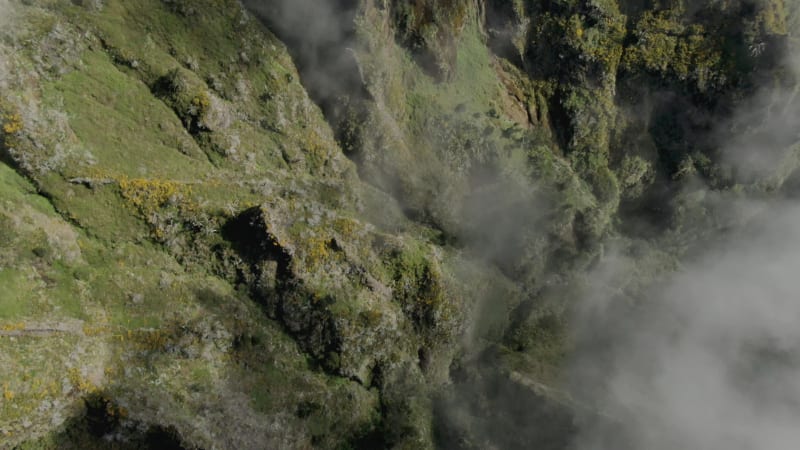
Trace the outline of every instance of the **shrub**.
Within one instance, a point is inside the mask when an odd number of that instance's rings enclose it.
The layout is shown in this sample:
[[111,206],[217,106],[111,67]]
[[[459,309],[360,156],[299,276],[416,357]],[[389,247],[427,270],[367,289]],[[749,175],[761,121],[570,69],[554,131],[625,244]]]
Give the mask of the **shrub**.
[[653,168],[647,161],[638,156],[626,156],[623,160],[618,172],[619,183],[625,197],[630,199],[640,196],[644,188],[651,183],[652,183],[655,175]]
[[190,73],[180,68],[176,68],[171,70],[157,80],[152,87],[152,92],[170,106],[182,121],[188,132],[194,135],[207,129],[204,120],[211,107],[211,100],[202,82],[194,79]]
[[20,115],[16,113],[7,113],[3,115],[3,133],[10,135],[17,134],[23,130],[23,124],[22,119]]
[[173,181],[167,180],[130,179],[123,177],[119,181],[122,196],[127,200],[145,216],[149,216],[168,203],[177,201],[189,194],[190,188],[182,184]]

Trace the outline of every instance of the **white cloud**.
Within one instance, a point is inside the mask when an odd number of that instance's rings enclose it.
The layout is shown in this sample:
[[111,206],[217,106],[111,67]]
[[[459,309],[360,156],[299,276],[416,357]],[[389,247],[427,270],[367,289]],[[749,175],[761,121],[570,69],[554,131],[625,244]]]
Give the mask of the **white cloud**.
[[[579,340],[601,342],[589,351],[588,347],[578,353],[571,370],[577,392],[613,419],[587,418],[575,447],[581,450],[616,448],[623,450],[793,450],[800,444],[800,203],[795,199],[744,199],[742,195],[713,194],[722,201],[714,207],[741,217],[743,225],[711,244],[699,241],[679,271],[644,291],[634,306],[622,304],[603,293],[586,299],[578,316]],[[792,153],[800,139],[800,101],[794,73],[787,84],[765,88],[739,109],[730,123],[720,124],[721,131],[730,129],[731,124],[740,123],[739,134],[720,134],[725,161],[739,169],[740,181],[749,182],[771,178],[778,185],[798,164]],[[614,292],[621,273],[637,263],[622,257],[608,259],[594,275],[603,292]],[[798,57],[789,57],[786,67],[797,68]]]

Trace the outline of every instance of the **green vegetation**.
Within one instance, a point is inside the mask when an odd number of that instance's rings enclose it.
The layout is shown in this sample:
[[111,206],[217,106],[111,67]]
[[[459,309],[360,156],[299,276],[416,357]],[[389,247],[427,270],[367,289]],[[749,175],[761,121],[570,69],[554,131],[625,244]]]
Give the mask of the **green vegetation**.
[[[567,424],[569,401],[529,386],[556,383],[569,348],[569,300],[582,295],[583,273],[612,248],[645,256],[617,281],[623,296],[674,268],[676,256],[719,225],[711,199],[692,190],[698,176],[720,189],[733,186],[733,171],[721,164],[704,117],[714,117],[748,96],[757,76],[786,84],[785,72],[767,48],[792,30],[797,7],[779,0],[767,1],[747,15],[727,2],[704,2],[694,16],[681,0],[666,8],[642,8],[611,0],[535,2],[393,1],[385,11],[372,2],[359,2],[351,35],[325,49],[356,61],[360,93],[341,91],[318,108],[302,84],[327,76],[301,64],[305,43],[268,29],[236,0],[114,0],[94,1],[10,0],[15,25],[0,29],[0,348],[0,442],[21,448],[104,448],[106,434],[120,437],[120,448],[145,448],[155,439],[178,448],[433,448],[444,435],[482,447],[469,427],[472,407],[486,404],[492,383],[536,397]],[[797,169],[789,155],[778,171],[737,190],[775,189]],[[658,231],[652,232],[628,214],[656,198]],[[463,418],[440,411],[455,394],[466,395]]]

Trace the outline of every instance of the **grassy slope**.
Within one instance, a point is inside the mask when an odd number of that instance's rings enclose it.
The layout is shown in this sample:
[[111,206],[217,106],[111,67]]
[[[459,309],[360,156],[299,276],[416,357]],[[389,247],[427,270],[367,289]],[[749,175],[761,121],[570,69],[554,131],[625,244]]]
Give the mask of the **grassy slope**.
[[[253,302],[202,264],[203,255],[193,255],[186,245],[185,221],[192,219],[211,232],[228,216],[260,201],[263,182],[313,174],[323,179],[340,174],[342,162],[331,161],[335,143],[297,81],[290,62],[280,45],[252,23],[242,28],[232,25],[243,17],[232,2],[209,13],[177,14],[158,1],[111,1],[100,11],[54,2],[38,2],[40,7],[17,5],[29,27],[7,35],[17,54],[11,64],[36,78],[19,77],[2,104],[7,114],[20,114],[25,130],[5,137],[6,144],[30,155],[25,168],[37,187],[3,164],[0,169],[2,237],[0,276],[0,378],[4,394],[0,400],[0,434],[5,446],[66,426],[64,432],[27,443],[23,448],[104,447],[80,419],[85,402],[105,401],[115,429],[135,436],[135,423],[174,426],[189,443],[209,447],[222,443],[236,447],[303,446],[320,437],[320,445],[354,433],[374,420],[376,396],[350,382],[316,373],[296,346]],[[180,53],[192,50],[201,68],[187,75],[195,87],[215,99],[214,113],[247,118],[232,125],[223,117],[217,119],[215,136],[190,135],[175,106],[154,96],[149,87],[156,78],[182,64]],[[233,105],[237,79],[252,83],[239,89],[265,89],[275,99],[266,105],[256,101]],[[250,65],[228,61],[250,42],[259,46]],[[225,79],[215,92],[200,77],[211,71]],[[220,148],[234,134],[241,136],[235,157]],[[307,150],[285,159],[277,142]],[[298,404],[312,405],[306,413],[294,415]],[[60,142],[65,157],[49,153]],[[56,41],[51,55],[43,55],[49,41]],[[65,117],[57,129],[47,120]],[[328,411],[351,410],[346,417]]]

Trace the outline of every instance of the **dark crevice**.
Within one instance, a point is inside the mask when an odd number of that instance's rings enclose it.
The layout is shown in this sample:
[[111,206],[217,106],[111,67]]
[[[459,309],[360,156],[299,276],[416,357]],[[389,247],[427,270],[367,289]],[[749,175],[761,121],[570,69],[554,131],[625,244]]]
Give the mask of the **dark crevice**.
[[262,212],[258,206],[245,211],[227,222],[221,229],[222,236],[226,241],[230,242],[237,253],[254,268],[266,261],[273,261],[277,264],[276,279],[281,280],[288,280],[292,276],[290,268],[291,258],[290,254],[277,243],[277,239],[267,230],[263,220]]
[[51,442],[56,443],[57,448],[65,450],[103,450],[107,449],[128,450],[174,450],[199,449],[194,446],[188,447],[184,445],[178,432],[174,427],[138,422],[127,417],[127,411],[110,397],[102,393],[96,393],[83,398],[84,413],[68,420],[55,435],[43,439],[41,443],[32,440],[25,444],[33,448],[50,448]]
[[567,93],[563,91],[548,99],[548,118],[552,128],[552,133],[555,138],[556,142],[560,149],[562,154],[567,154],[572,137],[572,120],[570,114],[566,109],[563,103]]
[[244,286],[258,302],[268,316],[282,325],[286,332],[296,340],[303,350],[311,356],[314,368],[338,376],[341,343],[337,330],[337,325],[329,308],[336,301],[328,295],[320,295],[307,289],[302,280],[298,279],[292,271],[292,255],[278,243],[278,239],[267,229],[263,211],[255,206],[229,221],[221,228],[222,236],[246,265],[239,265],[236,282]]
[[520,51],[513,42],[514,32],[512,28],[520,26],[514,10],[514,6],[512,2],[500,0],[489,0],[487,5],[484,25],[487,31],[488,39],[488,45],[494,54],[509,61],[517,67],[524,70],[525,66],[525,62]]

